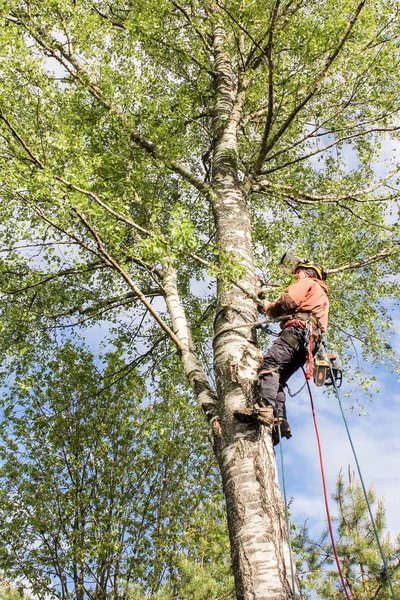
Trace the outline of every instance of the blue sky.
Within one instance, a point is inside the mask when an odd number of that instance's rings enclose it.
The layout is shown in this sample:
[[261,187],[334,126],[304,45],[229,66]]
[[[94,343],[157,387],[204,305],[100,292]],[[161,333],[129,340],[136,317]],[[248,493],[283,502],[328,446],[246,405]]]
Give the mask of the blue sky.
[[[364,371],[375,376],[379,393],[374,393],[372,401],[356,382],[348,384],[345,379],[340,392],[346,416],[366,487],[373,485],[378,499],[383,499],[386,509],[388,531],[394,536],[400,532],[400,512],[398,508],[398,496],[400,488],[400,390],[398,376],[385,368],[363,363]],[[306,389],[294,398],[287,397],[288,419],[292,428],[293,436],[292,440],[283,440],[285,476],[288,497],[295,497],[291,507],[292,520],[298,524],[307,521],[311,534],[317,536],[326,528],[325,510],[317,444],[308,393]],[[311,384],[321,441],[329,496],[334,493],[337,474],[341,470],[347,479],[348,468],[356,473],[356,465],[338,404],[334,394]],[[384,177],[400,160],[400,144],[388,136],[384,140],[379,154],[372,166],[377,178]],[[346,162],[347,170],[355,170],[358,165],[357,156],[348,145],[340,158]],[[400,356],[400,320],[394,314],[395,334],[390,341]],[[288,382],[292,391],[299,389],[304,381],[301,371]],[[388,206],[387,225],[399,219],[397,205]],[[365,407],[365,416],[359,416],[359,410],[350,410],[356,400]],[[335,513],[334,501],[330,500],[331,513]],[[350,397],[345,397],[346,392],[351,392]],[[316,161],[312,167],[319,168]]]
[[[398,508],[398,494],[400,487],[400,435],[400,391],[397,376],[382,367],[374,368],[371,364],[369,370],[376,377],[379,392],[374,395],[373,400],[354,383],[348,385],[345,380],[340,391],[348,425],[358,457],[366,488],[373,484],[378,498],[383,499],[386,509],[388,530],[394,535],[400,532],[400,512]],[[292,520],[298,524],[307,521],[311,534],[317,536],[326,528],[325,510],[317,444],[308,393],[306,389],[294,398],[287,397],[288,419],[292,427],[293,436],[292,440],[283,440],[286,485],[288,497],[293,496],[294,500],[291,506]],[[348,470],[356,472],[356,465],[336,397],[325,388],[318,388],[311,384],[321,441],[329,496],[334,493],[337,474],[341,469],[346,479]],[[297,390],[303,384],[303,377],[300,371],[289,382],[291,390]],[[351,409],[356,399],[365,406],[365,416],[359,416],[360,411]],[[331,513],[335,514],[335,503],[330,499]],[[399,328],[394,343],[400,346]],[[353,394],[349,397],[344,396],[349,390]]]

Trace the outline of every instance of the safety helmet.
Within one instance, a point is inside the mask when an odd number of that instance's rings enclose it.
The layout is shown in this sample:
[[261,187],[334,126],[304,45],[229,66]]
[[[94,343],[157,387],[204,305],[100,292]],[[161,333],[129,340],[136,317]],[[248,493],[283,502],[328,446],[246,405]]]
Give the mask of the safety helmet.
[[294,269],[293,274],[299,268],[307,269],[310,268],[314,269],[317,274],[319,279],[323,281],[325,281],[327,277],[327,274],[325,270],[321,265],[312,262],[308,262],[304,261],[306,262],[299,262]]
[[287,251],[283,256],[279,264],[286,270],[294,274],[298,268],[313,268],[317,274],[318,278],[323,281],[326,280],[327,274],[324,268],[320,265],[306,259],[304,259],[296,255],[289,251]]

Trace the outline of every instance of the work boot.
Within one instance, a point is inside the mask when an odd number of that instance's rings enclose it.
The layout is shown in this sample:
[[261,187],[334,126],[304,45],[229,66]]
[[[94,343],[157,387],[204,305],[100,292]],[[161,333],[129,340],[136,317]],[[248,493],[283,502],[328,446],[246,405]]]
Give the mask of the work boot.
[[[292,437],[291,430],[290,426],[288,422],[285,418],[280,417],[279,420],[280,430],[281,434],[281,438],[289,439]],[[274,420],[274,426],[272,432],[272,437],[274,446],[278,444],[280,440],[279,439],[278,420],[276,417]]]
[[238,410],[233,413],[238,420],[242,422],[256,423],[261,424],[267,426],[271,426],[274,421],[274,411],[272,405],[263,406],[256,403],[252,408],[245,408]]

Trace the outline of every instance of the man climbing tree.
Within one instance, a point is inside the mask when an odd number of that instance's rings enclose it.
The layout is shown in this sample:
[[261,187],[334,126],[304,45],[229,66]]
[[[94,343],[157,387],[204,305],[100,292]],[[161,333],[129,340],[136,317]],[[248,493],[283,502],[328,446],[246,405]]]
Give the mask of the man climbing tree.
[[[310,378],[312,374],[314,353],[323,333],[328,326],[329,303],[326,285],[323,280],[327,278],[324,270],[320,265],[294,258],[293,273],[296,280],[279,299],[272,303],[266,302],[263,307],[270,318],[280,320],[282,331],[264,358],[259,377],[259,397],[252,408],[239,410],[234,413],[239,420],[246,422],[257,422],[263,425],[272,426],[274,446],[279,442],[279,435],[290,440],[291,432],[286,413],[284,386],[293,373],[307,362],[306,375]],[[290,253],[286,253],[281,262],[285,261]]]
[[[335,341],[344,353],[355,336],[378,361],[394,357],[387,340],[388,319],[381,310],[381,300],[398,296],[399,227],[391,213],[398,198],[395,146],[399,130],[397,5],[393,0],[361,1],[223,0],[2,0],[0,107],[2,178],[0,189],[2,201],[1,227],[2,299],[1,349],[7,366],[3,377],[18,371],[22,355],[73,331],[92,339],[90,325],[102,326],[103,342],[121,350],[128,369],[135,364],[157,401],[168,402],[168,394],[158,386],[157,374],[174,358],[174,373],[183,389],[190,387],[207,419],[226,501],[237,600],[285,600],[292,597],[285,524],[270,430],[237,421],[233,412],[251,406],[254,386],[263,358],[251,328],[262,305],[256,285],[260,274],[275,296],[289,284],[276,265],[284,249],[291,247],[325,265],[330,278]],[[385,167],[373,168],[385,155]],[[116,380],[125,372],[115,368]]]

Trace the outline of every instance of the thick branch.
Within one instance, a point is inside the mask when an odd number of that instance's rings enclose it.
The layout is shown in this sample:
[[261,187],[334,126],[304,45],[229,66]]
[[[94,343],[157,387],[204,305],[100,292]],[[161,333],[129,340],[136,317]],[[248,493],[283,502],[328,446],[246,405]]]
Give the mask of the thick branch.
[[208,421],[214,423],[214,433],[219,434],[219,428],[215,421],[219,414],[216,395],[211,386],[196,353],[186,315],[179,296],[177,284],[177,275],[175,267],[170,263],[164,270],[163,281],[163,286],[167,305],[171,318],[175,335],[176,335],[181,345],[181,358],[184,369],[189,382],[195,392],[201,407]]
[[327,269],[327,273],[330,274],[342,272],[346,270],[360,268],[379,261],[386,258],[394,255],[400,253],[400,242],[394,242],[395,248],[387,248],[377,254],[358,261],[351,262],[336,268]]

